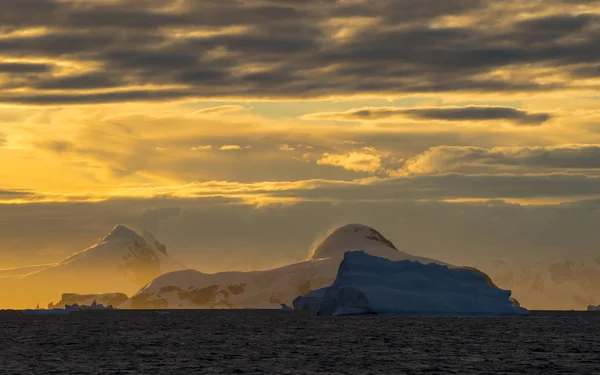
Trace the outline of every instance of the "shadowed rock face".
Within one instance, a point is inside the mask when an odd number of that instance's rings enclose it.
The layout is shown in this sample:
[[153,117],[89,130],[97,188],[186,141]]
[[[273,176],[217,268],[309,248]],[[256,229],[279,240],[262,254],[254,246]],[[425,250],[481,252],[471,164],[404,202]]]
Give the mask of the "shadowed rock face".
[[[184,307],[177,305],[169,305],[165,296],[175,293],[180,301],[185,302],[185,306],[195,308],[209,309],[220,308],[236,308],[245,306],[236,306],[229,301],[230,297],[243,294],[247,285],[245,282],[240,284],[234,284],[224,285],[214,284],[197,288],[191,287],[186,290],[180,287],[172,285],[161,287],[158,295],[143,293],[139,293],[132,298],[132,303],[131,307],[136,309],[175,308]],[[279,300],[271,296],[270,300],[275,301]]]
[[202,306],[216,300],[217,295],[218,285],[212,285],[204,288],[183,292],[178,292],[181,299],[189,300],[193,304],[197,306]]
[[331,233],[313,252],[312,258],[317,259],[333,257],[343,257],[344,252],[358,249],[365,250],[373,248],[386,248],[397,251],[397,249],[391,241],[384,237],[381,233],[370,227],[359,224],[349,224],[338,228]]
[[390,247],[397,250],[397,249],[393,244],[391,241],[386,238],[380,233],[374,229],[370,228],[369,228],[371,233],[370,234],[365,236],[365,238],[375,241],[381,242]]
[[154,245],[154,247],[164,255],[168,255],[166,246],[158,241],[151,233],[145,230],[144,229],[142,236],[147,242],[149,244]]
[[153,296],[153,299],[146,295],[140,294],[141,295],[136,295],[131,298],[132,305],[131,307],[135,309],[165,309],[169,307],[168,300],[164,299],[157,296]]
[[240,284],[228,285],[227,288],[233,295],[238,295],[243,293],[246,285],[248,285],[244,283]]
[[128,247],[129,252],[124,255],[123,258],[124,263],[118,267],[124,272],[129,271],[132,276],[133,281],[141,285],[146,282],[153,279],[161,274],[160,264],[160,260],[154,252],[143,239],[139,242],[135,240],[132,245]]

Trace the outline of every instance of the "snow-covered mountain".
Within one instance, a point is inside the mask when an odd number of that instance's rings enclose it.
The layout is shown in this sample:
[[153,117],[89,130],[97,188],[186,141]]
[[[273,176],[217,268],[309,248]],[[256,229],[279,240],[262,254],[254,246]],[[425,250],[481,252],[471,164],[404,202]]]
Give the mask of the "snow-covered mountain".
[[468,269],[452,269],[446,266],[437,264],[426,264],[410,261],[391,261],[381,257],[370,255],[362,251],[348,251],[340,264],[336,279],[331,286],[311,291],[304,296],[297,297],[293,302],[294,308],[298,310],[308,310],[315,315],[393,314],[444,315],[525,315],[529,312],[525,309],[514,305],[510,299],[510,291],[500,289],[492,284],[478,272]]
[[512,290],[514,296],[528,308],[544,310],[584,310],[589,305],[600,305],[600,252],[593,252],[571,253],[568,258],[558,254],[552,254],[536,260],[527,262],[520,260],[503,260],[497,259],[489,264],[479,264],[478,268],[490,275],[498,286]]
[[282,303],[289,305],[297,296],[306,294],[308,291],[322,288],[331,285],[336,276],[339,265],[346,251],[358,250],[391,260],[407,260],[418,261],[425,264],[434,263],[445,265],[445,263],[437,260],[416,256],[398,250],[393,244],[377,231],[364,225],[352,224],[337,228],[321,244],[316,247],[308,260],[272,270],[249,272],[227,272],[208,274],[193,270],[178,271],[162,275],[150,282],[120,307],[125,308],[280,308]]
[[123,225],[117,225],[110,233],[89,248],[70,256],[59,263],[48,266],[14,277],[4,277],[0,286],[0,303],[8,299],[20,307],[22,303],[46,302],[66,291],[85,294],[99,294],[117,291],[131,295],[147,282],[164,273],[186,268],[170,256],[165,246],[156,240],[150,233],[146,232],[140,235]]
[[150,234],[146,231],[142,237],[124,225],[117,225],[111,232],[91,247],[75,254],[55,265],[26,275],[21,278],[36,281],[43,279],[53,280],[54,283],[61,282],[72,285],[71,281],[75,283],[85,284],[88,292],[92,293],[109,291],[108,286],[119,286],[118,290],[125,292],[144,284],[163,273],[186,268],[167,254],[166,247],[160,243]]
[[349,224],[336,229],[323,240],[313,251],[311,257],[313,259],[335,258],[341,261],[346,251],[360,249],[372,255],[383,257],[392,260],[407,260],[418,261],[425,264],[430,263],[446,264],[437,260],[417,256],[398,250],[394,244],[373,228],[358,224]]

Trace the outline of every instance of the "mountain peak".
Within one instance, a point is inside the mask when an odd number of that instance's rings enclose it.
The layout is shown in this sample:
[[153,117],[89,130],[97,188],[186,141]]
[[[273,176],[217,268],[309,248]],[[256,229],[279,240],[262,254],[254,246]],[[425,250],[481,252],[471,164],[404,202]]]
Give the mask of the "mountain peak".
[[125,225],[119,224],[114,227],[110,233],[101,240],[101,242],[107,242],[105,241],[116,240],[131,239],[139,241],[144,239],[134,231]]
[[398,251],[391,241],[384,237],[381,233],[370,227],[360,224],[349,224],[340,227],[331,232],[328,236],[313,252],[312,258],[316,259],[334,257],[342,257],[346,251],[359,250],[373,250]]

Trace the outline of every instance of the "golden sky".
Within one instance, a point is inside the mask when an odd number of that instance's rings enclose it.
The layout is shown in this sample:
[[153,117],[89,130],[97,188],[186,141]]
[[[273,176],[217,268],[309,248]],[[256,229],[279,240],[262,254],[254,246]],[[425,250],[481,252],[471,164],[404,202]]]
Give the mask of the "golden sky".
[[[299,215],[294,227],[312,221],[305,209],[328,218],[303,234],[308,237],[344,220],[366,220],[378,226],[398,227],[411,217],[390,221],[394,210],[379,218],[354,205],[401,207],[413,204],[435,204],[424,209],[434,218],[444,210],[461,210],[476,204],[483,221],[494,227],[499,204],[535,210],[552,209],[580,224],[591,217],[577,215],[595,205],[600,193],[600,2],[585,0],[444,0],[434,1],[412,0],[246,0],[87,0],[0,0],[0,219],[1,223],[0,268],[26,264],[32,251],[39,262],[54,261],[105,233],[117,221],[139,227],[145,214],[169,208],[223,216],[215,224],[239,228],[232,236],[257,238],[265,233],[243,230],[259,215],[272,225],[281,216]],[[263,251],[258,238],[255,252],[264,264],[303,258],[306,248],[275,254]],[[194,241],[176,241],[193,235],[165,224],[154,229],[192,253]],[[214,248],[187,256],[192,264],[204,263],[215,269],[226,265],[209,254]],[[587,249],[597,238],[579,229],[572,233]],[[522,248],[539,241],[537,230],[524,230]],[[433,223],[428,218],[417,233]],[[177,226],[186,227],[179,213]],[[247,212],[229,211],[233,205]],[[459,240],[451,246],[465,247]]]

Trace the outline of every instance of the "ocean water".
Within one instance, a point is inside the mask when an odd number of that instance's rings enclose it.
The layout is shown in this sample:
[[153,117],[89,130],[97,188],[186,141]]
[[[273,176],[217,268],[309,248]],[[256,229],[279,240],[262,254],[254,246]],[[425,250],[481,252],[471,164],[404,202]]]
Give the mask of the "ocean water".
[[487,318],[483,317],[312,317],[298,312],[241,310],[233,311],[198,310],[194,311],[174,311],[164,316],[152,311],[83,312],[67,316],[45,317],[25,317],[16,312],[0,312],[0,374],[94,373],[99,374],[147,373],[152,374],[263,374],[508,374],[600,374],[600,313],[582,312],[534,312],[528,317]]

